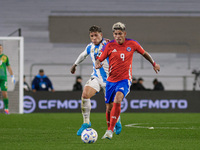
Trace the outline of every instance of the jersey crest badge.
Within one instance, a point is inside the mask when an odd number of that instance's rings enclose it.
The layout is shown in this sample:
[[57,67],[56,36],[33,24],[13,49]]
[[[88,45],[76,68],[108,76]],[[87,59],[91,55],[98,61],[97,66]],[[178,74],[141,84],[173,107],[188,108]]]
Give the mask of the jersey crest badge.
[[95,48],[95,53],[97,53],[98,52],[98,48]]
[[127,47],[126,51],[127,50],[129,53],[131,51],[131,47]]
[[6,56],[2,56],[1,59],[2,62],[6,62],[6,58],[8,58]]
[[98,57],[100,57],[102,53],[101,51],[100,51],[97,56]]

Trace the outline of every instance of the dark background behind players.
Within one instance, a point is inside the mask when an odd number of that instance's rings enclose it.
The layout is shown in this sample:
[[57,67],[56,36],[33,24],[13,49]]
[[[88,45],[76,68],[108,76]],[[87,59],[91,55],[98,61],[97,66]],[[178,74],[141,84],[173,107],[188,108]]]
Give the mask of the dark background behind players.
[[26,81],[26,76],[24,74],[24,86],[23,84],[24,91],[31,91],[31,90],[27,82]]
[[137,90],[137,79],[133,77],[132,82],[132,86],[131,84],[130,90]]
[[76,79],[76,81],[74,85],[73,86],[73,91],[82,91],[82,77],[81,76],[77,76]]
[[163,91],[164,89],[164,87],[162,83],[160,82],[155,78],[153,81],[154,86],[153,90],[158,90]]

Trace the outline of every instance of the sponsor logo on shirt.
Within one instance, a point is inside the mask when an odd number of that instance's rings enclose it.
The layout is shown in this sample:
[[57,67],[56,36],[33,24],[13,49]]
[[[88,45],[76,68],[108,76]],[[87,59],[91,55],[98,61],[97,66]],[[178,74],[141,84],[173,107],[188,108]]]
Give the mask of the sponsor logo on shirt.
[[129,53],[131,51],[131,47],[127,47],[126,51],[127,50]]
[[117,50],[115,49],[111,52],[117,52]]
[[124,90],[124,87],[122,87],[118,89]]

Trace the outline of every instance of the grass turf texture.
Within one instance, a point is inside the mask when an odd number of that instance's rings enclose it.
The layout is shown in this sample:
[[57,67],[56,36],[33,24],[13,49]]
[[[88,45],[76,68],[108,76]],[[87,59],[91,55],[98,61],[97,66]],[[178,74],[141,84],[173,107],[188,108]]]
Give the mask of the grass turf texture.
[[[98,132],[98,139],[96,143],[92,144],[84,144],[81,140],[80,136],[77,136],[76,133],[82,123],[82,117],[81,113],[51,113],[47,114],[25,114],[21,115],[17,114],[9,114],[11,115],[0,114],[0,149],[9,150],[24,150],[28,149],[47,150],[60,150],[69,149],[76,150],[74,149],[88,150],[92,149],[95,150],[118,149],[122,150],[126,149],[143,150],[200,150],[200,113],[150,113],[125,113],[121,114],[121,118],[123,127],[122,131],[120,135],[114,134],[113,140],[102,140],[101,138],[104,134],[107,128],[105,113],[92,113],[91,116],[92,127]],[[139,127],[143,126],[144,128],[126,127],[126,124],[141,123]],[[145,127],[151,127],[152,125],[155,129],[151,130]],[[158,127],[166,127],[163,129]],[[176,127],[178,129],[171,129]]]

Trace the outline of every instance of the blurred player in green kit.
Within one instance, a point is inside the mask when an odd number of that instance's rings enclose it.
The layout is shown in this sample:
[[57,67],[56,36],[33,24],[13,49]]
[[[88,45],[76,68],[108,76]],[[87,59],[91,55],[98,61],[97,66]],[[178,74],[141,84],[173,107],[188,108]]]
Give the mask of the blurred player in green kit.
[[0,86],[2,93],[4,104],[4,110],[5,114],[9,114],[9,111],[8,106],[9,102],[7,92],[7,84],[8,86],[7,79],[7,73],[6,68],[7,68],[9,73],[10,73],[12,81],[12,83],[15,83],[15,80],[12,69],[9,63],[9,60],[7,56],[3,54],[3,47],[0,43]]

